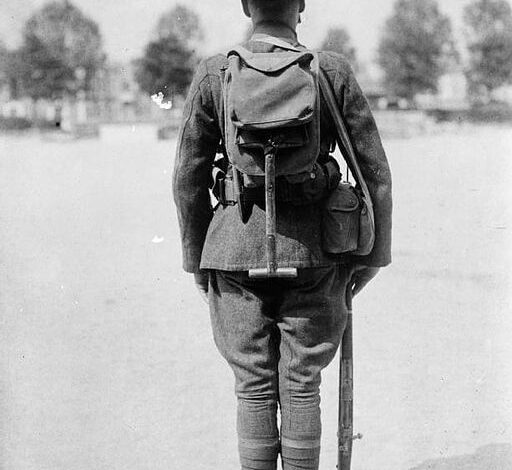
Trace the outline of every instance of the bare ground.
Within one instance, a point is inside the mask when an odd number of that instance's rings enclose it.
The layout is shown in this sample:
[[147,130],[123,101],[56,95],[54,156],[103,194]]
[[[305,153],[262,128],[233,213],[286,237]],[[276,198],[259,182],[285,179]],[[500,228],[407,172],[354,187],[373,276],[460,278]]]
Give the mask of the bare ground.
[[[190,276],[182,272],[176,219],[169,195],[174,143],[156,141],[152,127],[105,128],[101,140],[70,143],[43,142],[37,137],[0,137],[0,468],[7,470],[236,470],[237,465],[232,375],[213,345],[207,311],[194,290]],[[355,303],[355,430],[365,436],[354,445],[354,470],[504,470],[512,468],[509,445],[512,441],[512,379],[510,333],[512,325],[512,213],[512,129],[470,127],[443,134],[385,142],[394,175],[395,211],[394,262]],[[335,468],[337,368],[335,361],[324,373],[323,396],[324,431],[322,469]]]

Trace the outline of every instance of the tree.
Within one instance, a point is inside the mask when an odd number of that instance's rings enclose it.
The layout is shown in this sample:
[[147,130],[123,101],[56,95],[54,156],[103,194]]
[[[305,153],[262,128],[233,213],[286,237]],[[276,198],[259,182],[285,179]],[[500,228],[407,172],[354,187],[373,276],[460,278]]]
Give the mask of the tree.
[[0,55],[0,84],[2,79],[7,86],[10,98],[17,99],[23,94],[23,83],[28,72],[27,67],[22,58],[19,50],[4,50]]
[[12,50],[7,48],[0,41],[0,88],[5,85],[9,98],[14,99],[18,99],[22,94],[22,83],[27,74],[27,68],[21,57],[20,50],[16,49]]
[[177,95],[184,95],[192,79],[198,60],[195,49],[203,37],[200,20],[197,14],[185,6],[179,4],[159,18],[156,28],[156,38],[146,46],[144,56],[135,62],[136,69],[135,78],[141,89],[151,94],[162,93],[165,98],[173,97]]
[[23,42],[21,48],[21,57],[27,72],[24,78],[24,87],[27,93],[34,98],[54,98],[73,97],[80,90],[88,91],[91,87],[95,74],[104,62],[104,55],[102,51],[102,42],[98,25],[68,1],[50,1],[28,19],[23,29]]
[[194,52],[190,49],[174,35],[170,34],[168,36],[149,43],[146,47],[144,56],[136,61],[136,69],[135,78],[141,89],[151,94],[159,93],[160,92],[166,97],[172,97],[175,95],[184,95],[193,77],[196,62]]
[[354,67],[357,61],[356,56],[356,51],[351,42],[350,36],[346,29],[342,27],[331,27],[327,32],[326,36],[321,46],[321,50],[327,50],[339,53],[345,56]]
[[7,62],[9,53],[7,49],[4,45],[2,41],[0,39],[0,85],[4,82],[8,81],[7,80],[8,67]]
[[452,37],[452,31],[450,19],[441,13],[436,0],[396,0],[392,16],[386,21],[383,34],[378,50],[378,61],[384,72],[384,83],[389,92],[401,97],[412,99],[418,92],[436,92],[439,78],[446,69],[448,58],[455,58],[456,54]]
[[466,34],[470,56],[469,61],[468,79],[471,87],[475,90],[479,89],[486,94],[507,83],[512,83],[512,10],[509,3],[505,0],[475,0],[464,9],[464,22],[466,26]]
[[179,41],[189,48],[195,49],[204,37],[199,16],[192,10],[181,4],[179,4],[161,16],[157,24],[156,31],[158,39],[164,39],[172,35]]

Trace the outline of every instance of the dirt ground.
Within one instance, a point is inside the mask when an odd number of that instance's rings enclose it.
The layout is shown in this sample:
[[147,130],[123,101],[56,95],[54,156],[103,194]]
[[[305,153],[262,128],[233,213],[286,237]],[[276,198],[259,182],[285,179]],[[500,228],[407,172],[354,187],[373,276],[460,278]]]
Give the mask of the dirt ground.
[[[153,127],[105,127],[100,140],[49,143],[37,137],[0,136],[0,468],[4,470],[237,470],[234,403],[232,375],[213,345],[208,313],[194,289],[191,276],[182,272],[177,222],[169,191],[175,142],[158,142]],[[512,320],[512,128],[464,127],[438,134],[385,142],[394,177],[395,212],[394,233],[394,261],[355,302],[355,430],[365,436],[354,444],[353,470],[508,470],[512,468],[512,369],[510,365]],[[325,371],[322,389],[324,431],[321,469],[336,469],[337,361]]]

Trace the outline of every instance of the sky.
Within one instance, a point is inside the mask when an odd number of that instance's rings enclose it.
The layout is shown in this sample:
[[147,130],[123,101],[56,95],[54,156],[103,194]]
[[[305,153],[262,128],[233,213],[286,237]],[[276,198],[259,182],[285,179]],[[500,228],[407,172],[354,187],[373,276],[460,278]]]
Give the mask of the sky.
[[[320,44],[329,26],[342,25],[348,29],[360,60],[370,62],[375,59],[376,51],[383,24],[391,12],[394,0],[307,0],[303,21],[299,28],[299,37],[304,44],[313,48]],[[99,23],[104,40],[105,49],[109,58],[117,62],[127,62],[140,55],[144,46],[151,38],[152,32],[160,15],[175,5],[180,0],[72,0],[74,4]],[[206,55],[224,50],[241,40],[250,23],[242,14],[240,0],[181,0],[184,4],[193,9],[200,15],[205,33],[204,50],[201,55]],[[44,4],[46,0],[0,0],[0,39],[10,46],[15,46],[19,41],[21,27],[32,11]],[[455,32],[461,38],[462,24],[461,19],[463,8],[471,0],[439,0],[441,10],[452,19]]]

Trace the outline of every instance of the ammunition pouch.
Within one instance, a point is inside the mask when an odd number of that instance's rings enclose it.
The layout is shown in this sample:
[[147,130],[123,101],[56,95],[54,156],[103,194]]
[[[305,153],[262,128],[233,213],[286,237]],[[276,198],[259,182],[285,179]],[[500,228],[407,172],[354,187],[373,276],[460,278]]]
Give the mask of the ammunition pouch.
[[[337,188],[341,178],[340,168],[336,160],[332,156],[327,156],[326,161],[322,163],[316,162],[311,172],[290,176],[281,176],[276,179],[276,198],[277,202],[298,206],[311,204],[325,199],[331,192]],[[211,189],[214,195],[223,206],[234,205],[242,200],[244,204],[262,204],[265,200],[265,177],[249,177],[242,175],[238,189],[233,176],[233,168],[230,168],[226,174],[220,168],[215,167],[212,176],[213,180]]]

